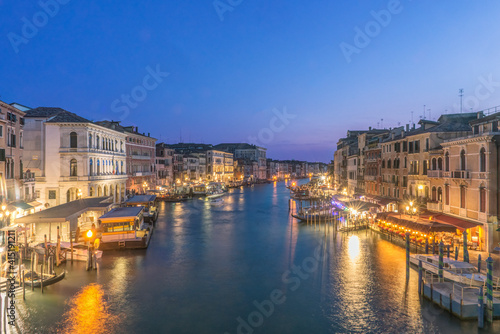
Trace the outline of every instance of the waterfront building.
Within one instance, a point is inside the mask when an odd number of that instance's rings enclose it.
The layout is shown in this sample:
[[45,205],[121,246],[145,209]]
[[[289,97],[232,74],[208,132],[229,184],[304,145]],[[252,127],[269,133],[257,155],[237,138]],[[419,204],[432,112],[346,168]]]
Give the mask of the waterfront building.
[[[498,207],[500,200],[497,194],[498,170],[497,166],[498,144],[497,144],[499,113],[484,117],[483,112],[474,113],[448,114],[440,116],[436,121],[420,120],[418,129],[415,125],[390,129],[367,140],[363,138],[368,132],[357,131],[348,133],[348,137],[340,139],[337,146],[338,150],[334,153],[334,177],[338,190],[353,195],[365,196],[367,200],[372,200],[380,204],[383,210],[396,211],[412,214],[411,210],[428,214],[432,219],[455,226],[460,231],[469,230],[468,241],[480,250],[490,250],[499,242],[498,223]],[[359,150],[361,143],[366,140],[365,148]],[[360,184],[361,175],[364,180],[365,189]],[[357,142],[353,139],[354,135],[358,138]]]
[[[32,172],[28,168],[25,172],[25,154],[24,150],[25,136],[24,131],[25,112],[0,100],[0,180],[1,184],[0,191],[0,201],[3,205],[11,203],[5,209],[1,211],[2,221],[7,215],[9,219],[18,215],[22,215],[21,201],[30,202],[36,200],[35,191],[35,180]],[[17,210],[16,214],[12,212]],[[9,211],[9,215],[5,214]]]
[[233,171],[234,167],[233,154],[226,152],[213,149],[207,151],[206,155],[207,157],[206,164],[207,162],[207,170],[206,175],[207,181],[222,182],[229,182],[233,181],[234,173]]
[[125,160],[125,146],[126,134],[94,123],[87,119],[60,108],[39,107],[27,111],[25,117],[24,137],[25,145],[25,158],[24,168],[35,174],[36,183],[35,188],[37,199],[47,207],[51,207],[84,197],[93,196],[112,196],[115,202],[121,202],[125,195],[127,178]]
[[155,169],[156,159],[156,143],[157,139],[151,137],[150,134],[140,133],[137,126],[123,126],[117,121],[101,121],[95,123],[110,129],[124,133],[126,136],[125,148],[128,178],[127,181],[127,193],[145,193],[147,190],[156,188],[156,173]]
[[267,172],[266,155],[267,149],[262,147],[245,143],[223,143],[214,146],[214,149],[232,153],[235,159],[241,159],[244,163],[253,164],[253,162],[257,162],[258,167],[256,171],[252,172],[254,180],[263,180],[267,179]]
[[157,176],[156,178],[158,187],[168,187],[172,186],[174,181],[173,175],[173,164],[174,150],[169,147],[163,143],[158,143],[156,146],[156,170]]

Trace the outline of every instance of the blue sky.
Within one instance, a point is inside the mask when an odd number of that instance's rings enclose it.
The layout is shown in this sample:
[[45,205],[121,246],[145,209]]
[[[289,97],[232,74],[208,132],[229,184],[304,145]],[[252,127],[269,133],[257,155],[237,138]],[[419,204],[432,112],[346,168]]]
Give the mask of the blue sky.
[[[433,119],[443,113],[459,112],[458,88],[464,88],[464,111],[479,110],[500,105],[500,19],[500,2],[496,1],[401,1],[309,1],[219,0],[232,11],[222,12],[223,21],[214,7],[214,1],[90,1],[64,0],[45,11],[37,1],[0,1],[1,24],[0,99],[9,103],[14,101],[30,106],[58,106],[93,120],[109,119],[120,120],[126,125],[133,124],[164,142],[192,141],[210,143],[252,141],[268,148],[268,158],[330,161],[336,142],[349,129],[362,129],[382,123],[385,128],[410,122],[412,110],[416,122],[427,107]],[[375,24],[374,13],[395,9],[384,22]],[[340,46],[347,44],[358,49],[346,58]],[[372,36],[356,45],[356,33],[360,30]],[[165,74],[157,81],[146,76],[158,69]],[[136,96],[129,105],[121,99],[124,94]],[[36,32],[30,31],[24,26],[35,23]],[[56,0],[40,1],[53,5]],[[279,118],[285,112],[289,117]]]

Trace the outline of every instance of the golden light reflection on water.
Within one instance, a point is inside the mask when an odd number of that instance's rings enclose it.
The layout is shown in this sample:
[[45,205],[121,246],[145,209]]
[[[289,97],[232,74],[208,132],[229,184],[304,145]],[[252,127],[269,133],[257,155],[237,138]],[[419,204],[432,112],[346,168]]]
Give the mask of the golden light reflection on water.
[[352,262],[354,262],[359,258],[360,252],[360,244],[359,237],[356,235],[351,235],[348,242],[348,250],[349,258],[350,258]]
[[64,316],[64,329],[60,333],[76,334],[101,333],[112,333],[118,323],[119,317],[110,313],[108,305],[104,298],[104,293],[102,287],[97,284],[91,284],[86,286],[75,296],[70,300],[70,310]]

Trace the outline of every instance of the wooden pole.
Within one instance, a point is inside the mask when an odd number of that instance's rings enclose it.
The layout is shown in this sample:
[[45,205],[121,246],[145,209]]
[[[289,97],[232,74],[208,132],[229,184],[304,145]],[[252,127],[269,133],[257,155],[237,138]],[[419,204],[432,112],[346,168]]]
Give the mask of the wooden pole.
[[44,244],[46,255],[48,252],[47,237],[46,233],[44,236]]
[[57,237],[56,260],[56,264],[58,268],[60,264],[60,244],[61,240],[60,235],[60,229],[58,225],[57,227]]
[[71,262],[73,265],[73,238],[70,237],[70,242],[71,258]]
[[43,295],[43,280],[44,276],[43,278],[44,265],[44,261],[42,261],[41,268],[40,282],[41,286],[41,291]]
[[23,300],[25,300],[25,272],[23,269],[22,275],[22,279],[23,295]]
[[31,264],[31,286],[33,292],[34,290],[33,279],[35,271],[34,270],[34,266],[35,252],[32,253]]

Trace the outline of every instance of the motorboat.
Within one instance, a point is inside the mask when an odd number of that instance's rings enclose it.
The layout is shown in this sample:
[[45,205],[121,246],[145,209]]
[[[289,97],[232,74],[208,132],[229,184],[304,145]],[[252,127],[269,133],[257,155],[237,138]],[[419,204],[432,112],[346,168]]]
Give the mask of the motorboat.
[[215,206],[220,206],[224,204],[224,199],[222,198],[215,198],[210,200],[210,205]]

